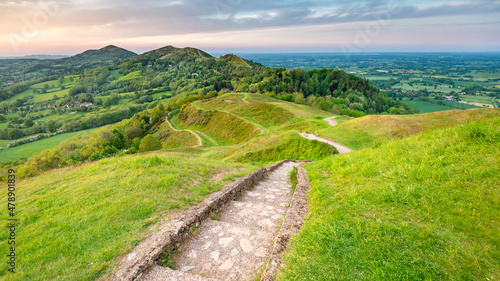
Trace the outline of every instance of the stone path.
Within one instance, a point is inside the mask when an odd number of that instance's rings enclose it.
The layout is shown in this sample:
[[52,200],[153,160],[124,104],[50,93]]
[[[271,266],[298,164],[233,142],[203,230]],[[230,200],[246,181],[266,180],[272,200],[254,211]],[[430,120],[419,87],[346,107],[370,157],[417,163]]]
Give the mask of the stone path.
[[[291,198],[291,184],[288,176],[294,166],[298,166],[302,163],[287,162],[281,166],[269,175],[267,179],[259,183],[251,190],[247,191],[236,201],[231,201],[221,213],[205,220],[201,225],[198,231],[191,240],[182,246],[181,252],[174,260],[179,276],[185,273],[197,274],[190,277],[180,277],[172,275],[172,271],[155,265],[150,272],[143,275],[140,280],[146,281],[157,280],[254,280],[265,263],[272,249],[276,235],[289,206]],[[200,276],[215,279],[204,279]]]

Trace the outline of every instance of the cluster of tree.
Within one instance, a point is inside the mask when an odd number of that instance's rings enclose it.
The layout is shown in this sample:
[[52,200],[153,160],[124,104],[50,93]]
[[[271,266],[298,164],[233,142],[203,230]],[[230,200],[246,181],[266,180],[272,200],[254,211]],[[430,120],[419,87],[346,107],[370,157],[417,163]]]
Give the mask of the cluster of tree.
[[[30,177],[45,171],[70,165],[75,165],[80,164],[86,161],[93,161],[109,157],[161,149],[162,147],[160,140],[151,135],[154,129],[159,123],[164,122],[166,113],[175,109],[179,109],[185,104],[200,99],[205,99],[213,97],[215,93],[211,92],[207,94],[189,95],[185,94],[176,96],[151,108],[138,112],[128,119],[120,122],[114,125],[105,126],[88,134],[83,134],[62,143],[55,148],[43,151],[29,159],[22,159],[15,162],[4,164],[17,170],[20,177]],[[0,181],[5,181],[7,177],[0,170]]]
[[301,69],[296,69],[291,71],[280,71],[267,78],[263,81],[251,86],[249,90],[253,91],[270,92],[287,100],[299,103],[312,105],[324,110],[330,111],[339,114],[344,114],[352,116],[361,116],[365,114],[387,113],[394,114],[410,114],[416,112],[403,103],[395,101],[386,94],[374,86],[370,84],[368,80],[344,72],[336,69],[321,69],[305,71]]
[[89,113],[84,116],[79,115],[75,115],[75,117],[56,120],[38,121],[34,122],[30,117],[26,118],[22,124],[15,124],[15,126],[10,123],[6,128],[0,130],[0,139],[4,139],[13,140],[32,135],[42,133],[59,133],[74,132],[103,126],[109,124],[115,123],[131,117],[136,113],[141,111],[149,107],[155,106],[157,104],[147,104],[143,105],[131,105],[124,107],[114,108],[110,110],[106,110]]

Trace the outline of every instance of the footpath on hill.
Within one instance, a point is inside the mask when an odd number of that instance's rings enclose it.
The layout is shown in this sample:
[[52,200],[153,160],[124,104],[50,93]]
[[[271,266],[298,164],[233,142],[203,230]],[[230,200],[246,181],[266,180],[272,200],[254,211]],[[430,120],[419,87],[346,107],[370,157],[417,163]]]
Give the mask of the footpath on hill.
[[192,134],[197,137],[199,144],[192,147],[199,147],[203,145],[201,137],[196,133],[191,130],[181,130],[175,129],[168,119],[170,116],[171,111],[169,113],[165,119],[165,120],[173,131],[186,131]]
[[290,178],[290,171],[302,163],[287,162],[269,174],[267,178],[255,185],[253,189],[247,191],[236,201],[229,202],[220,214],[214,214],[203,222],[190,240],[181,247],[180,253],[174,260],[177,271],[156,265],[139,279],[144,281],[161,280],[253,280],[265,264],[272,250],[277,233],[289,206],[292,194]]
[[[312,134],[305,132],[299,132],[300,135],[305,138],[311,140],[316,140],[330,145],[335,147],[341,155],[342,154],[353,152],[353,150],[349,148],[338,143],[321,138],[314,134]],[[324,120],[328,122],[330,126],[336,126],[338,123],[332,119],[336,119],[336,116],[332,117],[326,118]]]

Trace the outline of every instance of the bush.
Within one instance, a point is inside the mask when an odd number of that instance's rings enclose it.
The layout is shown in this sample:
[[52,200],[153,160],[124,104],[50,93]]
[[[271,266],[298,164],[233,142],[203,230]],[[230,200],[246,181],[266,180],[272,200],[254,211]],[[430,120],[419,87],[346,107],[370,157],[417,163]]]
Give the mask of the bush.
[[139,151],[142,152],[152,151],[156,150],[160,150],[162,147],[162,145],[160,141],[155,138],[151,135],[147,135],[142,139],[139,147]]

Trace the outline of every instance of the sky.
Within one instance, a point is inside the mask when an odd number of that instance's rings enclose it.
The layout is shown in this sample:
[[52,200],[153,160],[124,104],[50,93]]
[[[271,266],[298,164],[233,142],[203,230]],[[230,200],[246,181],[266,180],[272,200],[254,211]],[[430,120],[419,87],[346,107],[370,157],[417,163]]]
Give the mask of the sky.
[[209,52],[226,53],[263,52],[279,53],[298,52],[475,52],[500,52],[500,1],[486,0],[463,1],[445,0],[428,1],[392,0],[385,1],[377,0],[336,0],[330,1],[312,0],[143,0],[0,0],[0,56],[18,56],[36,54],[72,55],[91,49],[97,49],[109,45],[115,45],[138,53],[142,53],[168,45],[179,47],[195,47]]

